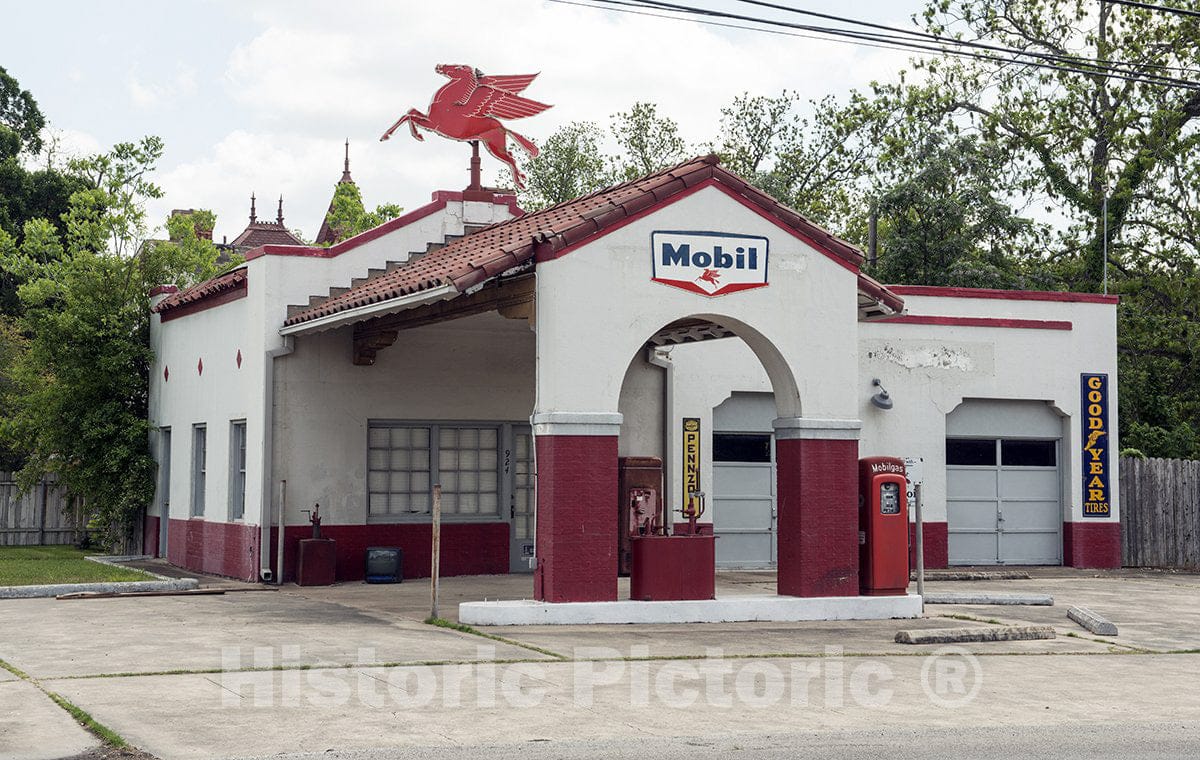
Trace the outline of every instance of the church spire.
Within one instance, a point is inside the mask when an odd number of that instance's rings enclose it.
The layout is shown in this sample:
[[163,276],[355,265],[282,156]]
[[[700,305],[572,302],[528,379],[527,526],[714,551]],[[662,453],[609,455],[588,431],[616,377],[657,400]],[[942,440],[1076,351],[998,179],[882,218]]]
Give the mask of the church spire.
[[283,197],[282,194],[279,198],[278,207],[277,219],[277,223],[282,226],[284,224],[283,209]]
[[251,199],[251,203],[250,214],[249,219],[251,224],[254,224],[257,220],[255,202],[256,201],[254,193],[252,191]]
[[349,146],[348,137],[345,142],[345,148],[344,169],[343,174],[340,180],[340,183],[353,183],[350,171]]

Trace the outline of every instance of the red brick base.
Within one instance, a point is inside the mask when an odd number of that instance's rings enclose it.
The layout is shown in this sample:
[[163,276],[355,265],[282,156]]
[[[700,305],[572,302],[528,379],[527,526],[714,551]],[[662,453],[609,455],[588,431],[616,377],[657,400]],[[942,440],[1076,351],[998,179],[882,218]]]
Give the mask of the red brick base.
[[[924,562],[926,569],[943,569],[948,567],[948,524],[944,522],[923,522],[923,550]],[[914,522],[909,524],[909,547],[910,567],[916,568],[916,527]]]
[[535,598],[550,602],[611,601],[617,599],[617,510],[617,436],[570,436],[540,435],[535,439],[538,472],[536,553],[539,560],[535,575]]
[[1063,559],[1064,565],[1080,568],[1120,568],[1122,564],[1121,537],[1121,527],[1119,522],[1103,521],[1105,522],[1063,522]]
[[778,563],[777,592],[782,595],[810,597],[859,595],[857,440],[782,439],[777,441]]
[[168,526],[168,546],[167,559],[173,564],[193,571],[225,576],[252,582],[257,580],[259,565],[257,558],[257,549],[259,541],[259,527],[237,523],[224,523],[193,519],[180,520],[170,519]]
[[[402,550],[402,571],[404,579],[429,577],[431,568],[431,525],[427,522],[359,525],[322,525],[322,537],[335,540],[336,582],[361,581],[365,574],[365,549],[375,546],[398,547]],[[442,525],[440,571],[441,576],[504,574],[509,572],[509,525],[505,522],[492,523],[451,523]],[[300,539],[312,538],[311,526],[299,525],[286,527],[284,554],[284,582],[295,582]],[[273,568],[277,529],[272,527],[269,554]]]

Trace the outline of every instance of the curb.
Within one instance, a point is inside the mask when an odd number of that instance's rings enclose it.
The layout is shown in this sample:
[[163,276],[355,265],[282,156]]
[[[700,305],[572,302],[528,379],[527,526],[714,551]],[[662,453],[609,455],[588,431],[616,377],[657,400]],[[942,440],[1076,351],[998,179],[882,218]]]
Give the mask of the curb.
[[[64,594],[97,592],[104,593],[170,591],[192,590],[199,587],[199,581],[193,578],[185,579],[174,579],[142,570],[157,580],[149,581],[102,582],[90,583],[29,585],[25,586],[0,586],[0,599],[55,597]],[[86,560],[121,568],[118,562],[146,558],[142,556],[130,555],[117,557],[101,556],[86,556]]]
[[[925,571],[925,581],[970,581],[993,580],[1027,580],[1031,579],[1030,573],[1024,571]],[[910,574],[910,580],[917,580],[916,572]]]
[[1068,609],[1067,617],[1080,625],[1094,634],[1108,636],[1118,636],[1118,630],[1115,624],[1087,608],[1073,606]]
[[931,593],[927,593],[924,597],[925,604],[999,605],[1054,606],[1053,596],[1046,594],[1026,594],[1022,595],[1002,594]]
[[1035,640],[1052,639],[1056,638],[1055,632],[1051,626],[1013,626],[998,628],[958,628],[946,629],[902,630],[897,633],[895,639],[896,643],[911,644],[937,644],[983,642]]

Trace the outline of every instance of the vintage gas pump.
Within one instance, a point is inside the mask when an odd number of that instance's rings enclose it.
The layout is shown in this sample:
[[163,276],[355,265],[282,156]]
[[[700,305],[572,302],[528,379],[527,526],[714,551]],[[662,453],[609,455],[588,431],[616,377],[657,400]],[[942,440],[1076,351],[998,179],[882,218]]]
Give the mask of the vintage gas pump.
[[860,588],[863,595],[904,595],[909,581],[908,542],[909,529],[907,512],[905,468],[901,459],[889,457],[872,457],[860,459],[860,490],[859,494],[860,514]]
[[632,567],[631,538],[640,535],[654,535],[660,533],[659,518],[661,506],[662,480],[662,460],[654,457],[623,457],[618,460],[619,489],[618,494],[618,571],[620,575],[629,575]]

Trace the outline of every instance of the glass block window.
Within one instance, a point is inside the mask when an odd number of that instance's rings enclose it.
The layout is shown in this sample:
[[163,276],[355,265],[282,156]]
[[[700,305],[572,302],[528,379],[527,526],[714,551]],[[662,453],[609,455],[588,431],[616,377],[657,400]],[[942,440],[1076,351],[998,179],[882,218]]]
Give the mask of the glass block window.
[[498,449],[498,429],[491,427],[443,427],[439,427],[438,463],[438,480],[442,487],[442,513],[465,515],[497,515],[499,507]]
[[369,428],[368,476],[369,512],[371,516],[429,514],[431,498],[431,466],[430,451],[431,429],[427,427],[393,426],[373,426]]
[[373,517],[400,517],[430,514],[432,506],[432,486],[439,482],[442,488],[442,511],[444,516],[479,517],[496,517],[500,515],[499,452],[500,426],[437,425],[415,426],[373,421],[368,430],[368,487],[369,515]]

